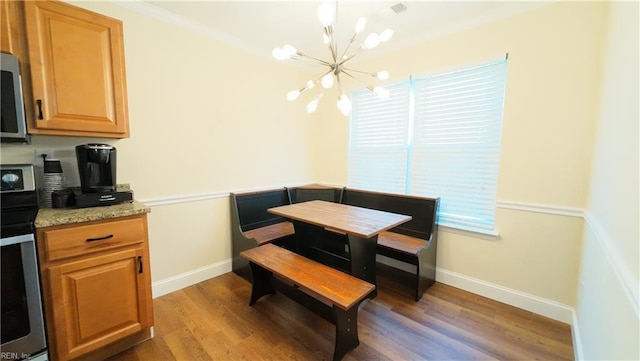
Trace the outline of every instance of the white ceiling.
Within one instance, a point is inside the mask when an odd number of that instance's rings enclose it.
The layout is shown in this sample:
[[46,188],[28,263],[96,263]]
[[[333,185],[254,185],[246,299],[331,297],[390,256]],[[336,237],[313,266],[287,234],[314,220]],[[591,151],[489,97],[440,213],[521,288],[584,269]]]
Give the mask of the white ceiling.
[[[269,57],[273,49],[289,43],[304,53],[329,61],[329,52],[322,40],[322,27],[317,16],[317,7],[323,3],[319,1],[173,1],[164,0],[152,1],[148,0],[136,3],[126,2],[129,6],[157,17],[176,22],[207,34],[221,41]],[[546,3],[543,2],[519,1],[378,1],[352,0],[337,2],[337,18],[335,26],[339,47],[344,47],[353,33],[358,18],[364,16],[368,18],[367,26],[351,49],[359,45],[370,32],[380,33],[388,27],[394,31],[393,39],[375,49],[363,53],[359,58],[365,58],[367,53],[374,56],[393,51],[525,11]],[[400,2],[404,3],[408,9],[404,12],[397,14],[389,8]]]

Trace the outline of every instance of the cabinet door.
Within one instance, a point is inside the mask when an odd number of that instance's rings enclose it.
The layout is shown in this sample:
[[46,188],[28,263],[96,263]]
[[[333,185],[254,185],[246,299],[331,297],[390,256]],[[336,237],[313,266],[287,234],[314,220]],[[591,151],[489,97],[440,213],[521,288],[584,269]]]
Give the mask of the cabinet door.
[[30,126],[30,133],[125,138],[129,136],[124,53],[122,23],[117,20],[57,1],[26,1],[25,5],[28,48],[32,81],[34,121]]
[[153,315],[151,307],[151,291],[148,285],[149,268],[145,263],[143,246],[49,267],[49,279],[53,304],[53,315],[55,327],[55,338],[57,354],[60,359],[72,359],[151,326],[153,322]]
[[19,49],[20,42],[18,36],[18,18],[17,5],[16,1],[2,0],[0,2],[0,52],[13,54],[18,56],[21,55]]

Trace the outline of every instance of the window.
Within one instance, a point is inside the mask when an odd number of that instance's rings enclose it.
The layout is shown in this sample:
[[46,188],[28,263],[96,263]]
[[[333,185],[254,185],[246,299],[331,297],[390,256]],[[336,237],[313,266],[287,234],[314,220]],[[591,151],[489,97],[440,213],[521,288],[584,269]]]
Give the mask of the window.
[[388,100],[379,100],[375,94],[367,90],[352,92],[353,108],[351,118],[348,172],[348,183],[350,187],[388,192],[409,194],[441,198],[439,221],[442,225],[485,232],[493,230],[494,223],[498,167],[500,151],[501,130],[507,61],[502,61],[385,86],[391,92]]

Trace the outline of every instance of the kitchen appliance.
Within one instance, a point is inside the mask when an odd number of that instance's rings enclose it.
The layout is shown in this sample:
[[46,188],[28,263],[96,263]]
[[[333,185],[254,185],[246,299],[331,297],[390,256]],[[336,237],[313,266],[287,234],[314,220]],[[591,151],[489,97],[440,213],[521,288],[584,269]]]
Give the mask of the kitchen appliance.
[[116,152],[116,148],[107,144],[87,144],[75,146],[82,193],[114,192],[116,188],[116,165],[117,161]]
[[132,190],[117,188],[116,177],[116,171],[117,157],[116,148],[107,144],[97,144],[93,143],[75,146],[81,186],[80,189],[72,189],[75,207],[81,208],[88,207],[117,204],[133,200]]
[[18,57],[10,54],[0,53],[0,141],[7,143],[11,142],[16,143],[29,143],[30,139],[27,133],[21,80]]
[[0,219],[1,231],[0,249],[1,263],[1,291],[0,295],[1,311],[1,360],[20,360],[25,359],[41,361],[48,360],[38,267],[36,254],[34,222],[38,211],[38,203],[32,165],[1,165],[0,169],[1,191],[0,201],[1,209]]

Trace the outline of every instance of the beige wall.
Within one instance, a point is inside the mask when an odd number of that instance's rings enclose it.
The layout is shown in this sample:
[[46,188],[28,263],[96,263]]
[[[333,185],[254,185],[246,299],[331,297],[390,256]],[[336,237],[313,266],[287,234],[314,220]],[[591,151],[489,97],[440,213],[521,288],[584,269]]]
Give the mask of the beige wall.
[[[122,20],[124,27],[131,138],[123,140],[36,136],[31,146],[2,144],[2,163],[33,161],[33,148],[50,148],[63,162],[63,169],[69,185],[79,185],[75,162],[74,146],[92,141],[106,142],[115,146],[118,152],[118,183],[130,183],[136,198],[154,204],[149,219],[153,283],[231,259],[228,212],[228,200],[224,195],[230,191],[313,182],[313,165],[308,161],[311,157],[311,122],[302,106],[296,106],[285,101],[285,93],[305,80],[297,71],[268,58],[251,55],[193,31],[143,15],[108,1],[96,2],[78,1],[76,5]],[[185,203],[185,196],[204,195],[204,200]],[[177,203],[160,205],[162,200],[177,198]]]
[[640,360],[640,248],[640,198],[639,194],[640,176],[640,136],[639,85],[640,7],[638,2],[616,2],[611,5],[601,101],[593,170],[591,180],[580,275],[580,288],[576,309],[578,326],[584,359],[617,359]]
[[[582,235],[581,210],[586,204],[600,84],[607,6],[604,2],[571,2],[546,5],[525,13],[491,23],[377,59],[363,62],[360,67],[371,70],[385,69],[391,73],[391,81],[406,80],[409,75],[420,77],[501,58],[508,52],[509,58],[503,128],[503,136],[498,184],[498,209],[496,215],[496,229],[500,234],[498,239],[486,239],[443,230],[439,234],[438,267],[443,270],[570,306],[575,304]],[[316,163],[322,167],[319,180],[331,183],[346,183],[347,175],[346,159],[337,167],[331,162],[321,162],[328,154],[331,159],[345,159],[348,151],[348,123],[335,112],[327,121],[327,131],[316,138]],[[514,202],[524,205],[525,210],[513,210],[508,205]]]

